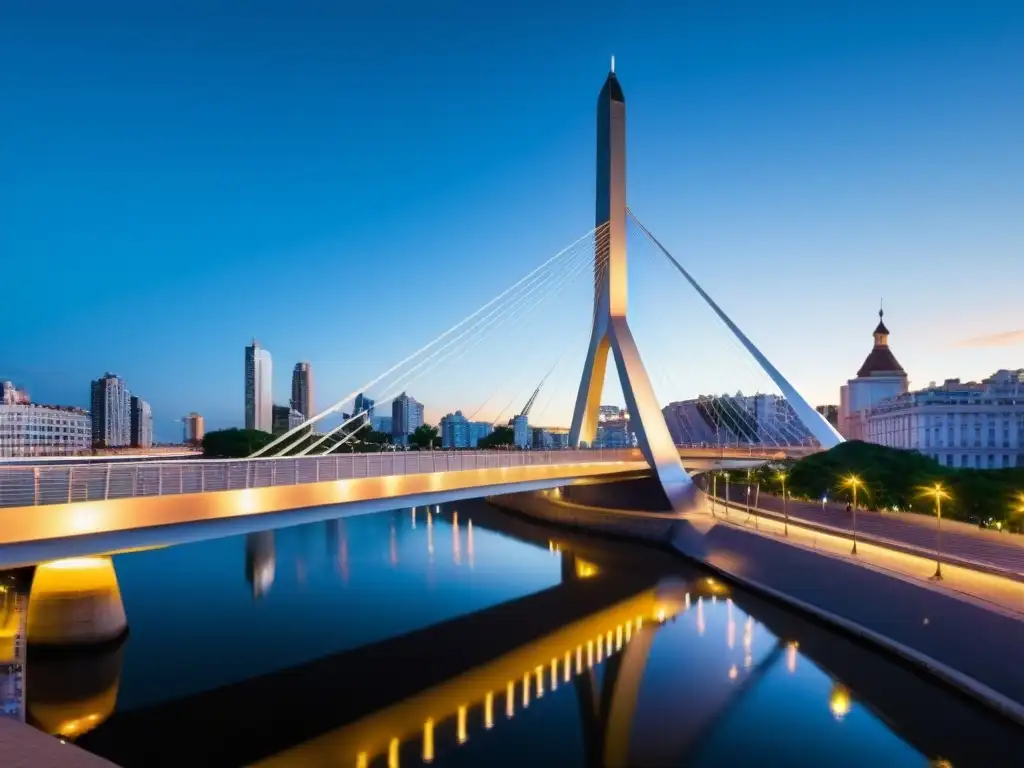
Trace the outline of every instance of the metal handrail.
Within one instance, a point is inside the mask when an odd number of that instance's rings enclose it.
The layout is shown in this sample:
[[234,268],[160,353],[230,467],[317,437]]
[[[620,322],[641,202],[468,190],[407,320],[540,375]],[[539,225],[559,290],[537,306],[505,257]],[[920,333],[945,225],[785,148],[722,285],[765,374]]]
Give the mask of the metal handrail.
[[291,485],[359,478],[525,466],[609,462],[642,461],[640,452],[634,449],[568,449],[548,451],[436,451],[341,454],[319,456],[217,460],[156,461],[92,463],[85,465],[52,465],[0,467],[0,508],[94,501]]
[[[525,466],[624,461],[642,461],[642,454],[635,448],[595,449],[456,451],[422,451],[338,454],[324,456],[230,459],[204,459],[153,461],[114,461],[103,463],[0,466],[0,508],[94,501],[291,485],[357,478]],[[710,458],[743,455],[769,459],[775,454],[761,450],[703,448]]]

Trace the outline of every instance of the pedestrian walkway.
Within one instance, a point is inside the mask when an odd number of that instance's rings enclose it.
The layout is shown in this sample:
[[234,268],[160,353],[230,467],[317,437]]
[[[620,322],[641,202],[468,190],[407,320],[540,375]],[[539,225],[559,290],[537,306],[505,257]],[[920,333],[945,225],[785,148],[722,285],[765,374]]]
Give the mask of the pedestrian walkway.
[[[1024,580],[1024,536],[981,529],[957,521],[943,520],[941,535],[941,551],[948,557],[954,558],[963,564],[997,570],[1010,577]],[[859,509],[856,518],[858,534],[863,537],[907,547],[922,553],[938,551],[939,539],[935,517],[909,513],[881,513]],[[788,500],[786,506],[790,518],[852,534],[854,521],[852,512],[846,512],[845,507]],[[782,498],[760,492],[757,502],[758,509],[769,515],[783,515]],[[746,485],[730,488],[730,497],[735,504],[745,507]]]
[[744,507],[720,502],[716,505],[716,517],[723,522],[757,532],[761,535],[785,541],[789,545],[798,546],[879,571],[958,598],[981,603],[986,607],[1019,619],[1024,619],[1024,582],[944,561],[941,567],[942,580],[934,580],[938,560],[926,551],[917,554],[858,538],[856,556],[852,552],[853,539],[851,533],[838,528],[831,531],[824,528],[807,526],[802,518],[791,516],[789,524],[777,514],[752,511],[749,515]]
[[113,763],[91,754],[71,744],[47,735],[24,723],[11,719],[0,717],[0,764],[5,768],[115,768]]

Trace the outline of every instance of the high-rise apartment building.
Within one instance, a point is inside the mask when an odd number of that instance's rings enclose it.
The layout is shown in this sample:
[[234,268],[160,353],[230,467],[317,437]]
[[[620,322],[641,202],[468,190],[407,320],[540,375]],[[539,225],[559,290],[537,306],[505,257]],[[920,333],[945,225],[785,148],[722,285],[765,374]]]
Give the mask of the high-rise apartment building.
[[185,417],[184,422],[183,439],[185,444],[197,445],[202,442],[205,432],[204,417],[196,412],[192,412]]
[[310,419],[314,414],[313,385],[313,376],[310,362],[299,362],[294,366],[292,377],[290,405],[292,409],[302,414],[304,419]]
[[442,447],[448,449],[473,448],[477,447],[479,441],[491,434],[493,427],[490,422],[478,422],[470,421],[459,411],[447,415],[440,420],[439,429],[441,435]]
[[131,444],[131,397],[123,379],[112,373],[108,373],[91,383],[91,425],[93,446],[107,448],[127,446]]
[[254,339],[251,345],[245,348],[245,428],[271,433],[273,429],[272,400],[272,363],[270,353],[259,346],[258,342]]
[[356,397],[354,405],[353,415],[359,414],[365,412],[367,415],[367,419],[372,423],[374,415],[374,407],[375,401],[367,396],[363,393],[361,393]]
[[407,436],[424,423],[424,410],[423,405],[403,391],[392,403],[392,434],[396,442],[406,442]]
[[130,442],[132,447],[145,448],[153,447],[153,425],[151,407],[147,402],[136,396],[130,396]]

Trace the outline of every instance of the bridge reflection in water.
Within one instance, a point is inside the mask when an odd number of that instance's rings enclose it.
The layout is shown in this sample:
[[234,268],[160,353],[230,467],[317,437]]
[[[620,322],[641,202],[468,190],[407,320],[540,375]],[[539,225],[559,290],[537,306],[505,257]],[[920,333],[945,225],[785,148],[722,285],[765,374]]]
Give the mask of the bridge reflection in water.
[[[700,764],[701,756],[720,755],[721,744],[751,701],[777,674],[792,676],[809,664],[823,670],[835,681],[819,709],[833,719],[881,716],[921,755],[948,757],[954,765],[1001,765],[1021,732],[942,692],[916,675],[748,594],[732,594],[726,585],[673,566],[677,561],[656,551],[617,547],[583,537],[560,534],[482,509],[458,519],[463,531],[492,528],[545,547],[562,560],[560,585],[403,635],[176,699],[115,712],[125,639],[108,642],[82,654],[30,654],[27,710],[29,722],[123,765],[397,766],[451,759],[514,726],[516,718],[544,716],[548,702],[572,687],[586,766]],[[658,698],[656,716],[646,716],[641,691],[652,685],[650,655],[655,638],[678,621],[700,641],[729,651],[704,665],[698,685]],[[82,589],[95,596],[95,578],[82,573],[94,565],[70,561],[36,571],[48,575],[31,589],[29,604]],[[274,589],[274,534],[255,534],[246,540],[246,577],[258,597]],[[343,523],[328,527],[327,544],[338,558],[348,549]],[[419,523],[428,528],[455,521],[451,509],[440,515],[421,509]],[[451,557],[470,558],[471,542],[452,548]],[[976,737],[950,744],[947,737],[960,728]],[[53,573],[67,574],[63,590],[51,578]],[[109,616],[109,593],[99,604]]]

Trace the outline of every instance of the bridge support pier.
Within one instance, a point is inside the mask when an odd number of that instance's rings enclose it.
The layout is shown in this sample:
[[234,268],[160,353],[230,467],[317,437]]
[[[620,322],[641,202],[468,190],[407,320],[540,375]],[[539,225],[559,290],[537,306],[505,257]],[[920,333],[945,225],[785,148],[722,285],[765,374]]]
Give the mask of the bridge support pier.
[[112,558],[104,556],[91,557],[79,557],[42,563],[36,567],[29,597],[26,633],[28,644],[56,646],[82,646],[102,643],[121,637],[127,631],[127,621]]

